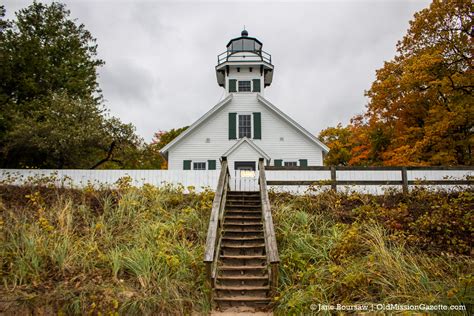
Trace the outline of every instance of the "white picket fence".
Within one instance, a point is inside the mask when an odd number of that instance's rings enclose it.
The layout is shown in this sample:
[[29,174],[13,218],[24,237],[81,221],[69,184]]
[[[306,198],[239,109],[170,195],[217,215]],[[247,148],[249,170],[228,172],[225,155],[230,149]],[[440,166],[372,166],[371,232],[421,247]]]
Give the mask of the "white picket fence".
[[236,191],[259,191],[259,184],[258,182],[259,176],[258,172],[254,171],[246,170],[230,170],[230,176],[229,185],[231,190]]
[[[331,170],[269,170],[266,171],[269,188],[274,191],[287,192],[298,194],[304,193],[310,188],[317,191],[330,188],[331,174]],[[407,181],[410,183],[422,181],[427,181],[466,180],[474,178],[474,169],[470,168],[466,168],[458,170],[454,169],[439,170],[429,168],[425,169],[407,170]],[[402,181],[402,177],[401,170],[379,170],[375,169],[359,170],[344,170],[337,170],[335,180],[338,182],[365,181],[370,182],[374,181],[385,182],[393,181],[398,182]],[[343,192],[349,192],[354,191],[362,193],[378,194],[382,194],[387,190],[402,190],[402,186],[398,184],[393,185],[389,184],[369,185],[343,185],[337,184],[337,190]],[[461,184],[451,184],[447,185],[443,184],[430,185],[419,183],[421,184],[410,184],[410,188],[422,186],[431,190],[441,190],[464,189],[469,187],[469,185]],[[314,185],[271,185],[272,182],[278,182],[280,181],[313,181]],[[326,185],[319,185],[325,181]]]
[[[220,170],[208,170],[204,171],[188,170],[64,170],[28,169],[0,169],[0,183],[17,185],[34,184],[47,179],[49,183],[53,182],[58,186],[81,188],[90,185],[97,187],[101,186],[114,187],[120,179],[130,177],[132,186],[141,186],[148,184],[160,187],[166,185],[182,185],[185,189],[192,187],[199,192],[207,188],[215,191],[218,181]],[[318,185],[319,182],[331,181],[331,170],[266,170],[267,181],[309,181],[314,182],[316,186],[302,185],[269,185],[270,190],[289,192],[300,194],[306,192],[309,187],[320,190],[329,189],[331,184]],[[336,181],[401,181],[400,170],[337,170]],[[465,180],[474,178],[474,170],[470,169],[456,170],[407,170],[408,181],[427,180]],[[237,171],[231,171],[229,183],[231,190],[246,191],[259,191],[258,173],[251,171]],[[389,188],[401,190],[401,185],[348,185],[344,186],[338,185],[337,191],[355,191],[363,193],[382,194],[384,190]],[[446,185],[427,185],[431,189],[451,189],[455,187],[466,187],[470,185]]]
[[148,184],[159,187],[167,185],[183,185],[186,192],[188,187],[192,187],[199,192],[207,188],[213,190],[216,188],[219,176],[220,170],[134,170],[81,170],[63,169],[59,170],[47,169],[0,169],[0,183],[17,185],[30,184],[34,184],[43,181],[51,182],[59,186],[78,188],[83,188],[89,185],[96,187],[104,186],[109,187],[115,187],[120,179],[131,178],[130,184],[139,187]]

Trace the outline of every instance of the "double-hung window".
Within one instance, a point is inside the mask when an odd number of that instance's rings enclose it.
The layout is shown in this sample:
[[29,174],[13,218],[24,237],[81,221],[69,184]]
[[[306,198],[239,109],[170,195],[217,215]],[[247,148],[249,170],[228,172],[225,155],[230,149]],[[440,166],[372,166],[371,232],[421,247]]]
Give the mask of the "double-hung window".
[[297,166],[297,162],[295,161],[285,161],[284,164],[285,167],[295,167]]
[[251,92],[251,81],[238,81],[238,91],[241,92]]
[[250,138],[252,137],[251,132],[251,128],[252,128],[251,124],[251,120],[252,116],[249,114],[242,114],[238,116],[238,137],[241,138],[245,137]]
[[193,162],[193,170],[206,170],[206,163],[204,162]]

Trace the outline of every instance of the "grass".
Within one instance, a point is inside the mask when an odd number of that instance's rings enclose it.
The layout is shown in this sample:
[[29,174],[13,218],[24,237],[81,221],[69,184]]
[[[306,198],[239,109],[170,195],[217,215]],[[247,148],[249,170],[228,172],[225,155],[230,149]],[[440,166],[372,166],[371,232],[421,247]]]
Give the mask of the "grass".
[[[407,196],[391,192],[379,197],[354,193],[346,194],[327,192],[314,196],[309,195],[296,197],[284,194],[273,194],[272,204],[282,267],[280,278],[279,296],[277,297],[276,312],[283,315],[290,313],[309,313],[311,304],[325,304],[329,305],[344,304],[442,304],[453,305],[474,303],[473,256],[464,246],[473,240],[473,192],[442,194],[418,190]],[[419,226],[426,221],[427,213],[441,222],[442,229],[420,230]],[[454,222],[459,232],[455,233],[444,225],[445,221]],[[444,205],[444,212],[433,213]],[[470,217],[471,221],[461,222]],[[453,209],[457,215],[453,218]]]
[[[213,192],[183,194],[181,187],[154,187],[132,188],[124,181],[118,190],[92,189],[70,190],[39,186],[16,187],[6,185],[0,186],[0,279],[0,310],[13,314],[35,313],[131,315],[208,313],[210,309],[202,260]],[[309,313],[311,304],[397,303],[402,304],[473,304],[474,298],[473,257],[469,246],[473,236],[473,192],[441,194],[420,190],[407,196],[391,193],[378,197],[367,195],[324,192],[317,195],[294,196],[287,194],[272,194],[271,199],[281,261],[279,287],[274,311],[280,315]]]

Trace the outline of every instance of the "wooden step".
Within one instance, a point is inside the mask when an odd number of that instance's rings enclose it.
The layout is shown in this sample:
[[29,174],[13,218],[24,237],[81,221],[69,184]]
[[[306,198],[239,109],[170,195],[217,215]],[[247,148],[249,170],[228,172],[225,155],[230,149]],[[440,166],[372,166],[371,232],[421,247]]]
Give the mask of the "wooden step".
[[264,265],[223,265],[218,267],[219,270],[265,270],[268,268]]
[[247,276],[244,275],[240,276],[217,276],[217,279],[220,280],[249,280],[264,281],[268,280],[268,277],[266,276]]
[[214,300],[217,301],[236,302],[270,302],[271,300],[270,298],[262,296],[236,296],[238,297],[232,296],[224,296],[220,297],[214,297]]
[[264,243],[254,244],[236,245],[222,244],[221,247],[223,248],[227,248],[244,249],[263,248],[265,247],[265,245]]
[[224,229],[224,233],[228,232],[229,233],[263,233],[263,230],[261,229],[250,229],[246,230],[234,229]]
[[253,219],[239,220],[229,219],[225,218],[224,221],[225,224],[232,225],[243,225],[241,226],[250,225],[263,225],[263,223],[261,219]]
[[223,265],[218,267],[218,271],[217,276],[220,277],[229,277],[233,276],[238,277],[252,276],[259,277],[268,277],[268,267],[265,265]]
[[222,240],[239,241],[251,241],[260,240],[264,240],[264,237],[252,237],[248,236],[234,237],[229,237],[226,236],[222,237]]
[[239,216],[249,218],[256,218],[261,219],[262,217],[262,215],[261,210],[227,210],[225,214],[226,218],[228,216]]
[[225,216],[246,216],[250,218],[257,218],[261,219],[262,215],[261,210],[227,210],[225,214]]
[[247,223],[232,222],[224,221],[224,226],[239,226],[246,227],[251,226],[249,227],[257,226],[261,226],[264,224],[261,222],[249,222],[251,223],[245,222]]
[[216,285],[215,288],[217,290],[237,291],[263,291],[271,289],[268,287],[270,286],[250,286],[246,285],[240,286],[230,286],[220,285]]
[[260,259],[266,259],[266,256],[262,255],[221,255],[220,258],[225,259],[245,260]]
[[228,196],[226,199],[227,202],[237,202],[242,201],[247,202],[260,203],[261,201],[260,196],[251,196],[247,197],[243,196],[240,197],[236,196]]
[[261,209],[261,205],[259,204],[226,204],[226,210],[259,210]]
[[246,221],[260,221],[261,223],[261,217],[259,212],[259,216],[250,216],[232,215],[225,215],[225,220],[232,220],[239,221],[237,220]]
[[230,195],[235,196],[239,195],[240,196],[260,196],[260,192],[258,191],[228,191],[227,194]]

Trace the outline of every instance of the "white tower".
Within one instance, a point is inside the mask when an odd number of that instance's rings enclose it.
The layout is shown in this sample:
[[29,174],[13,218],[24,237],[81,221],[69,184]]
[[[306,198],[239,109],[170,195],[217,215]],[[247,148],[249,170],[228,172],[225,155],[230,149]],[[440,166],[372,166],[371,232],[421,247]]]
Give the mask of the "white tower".
[[272,81],[274,67],[271,62],[271,55],[262,50],[263,45],[257,38],[249,37],[247,31],[243,30],[240,37],[235,38],[229,41],[226,51],[218,55],[218,64],[216,67],[217,84],[225,89],[227,95],[234,92],[254,92],[263,95],[264,88],[270,85]]

